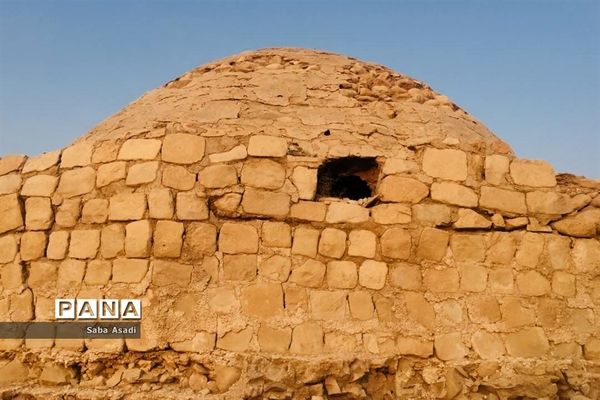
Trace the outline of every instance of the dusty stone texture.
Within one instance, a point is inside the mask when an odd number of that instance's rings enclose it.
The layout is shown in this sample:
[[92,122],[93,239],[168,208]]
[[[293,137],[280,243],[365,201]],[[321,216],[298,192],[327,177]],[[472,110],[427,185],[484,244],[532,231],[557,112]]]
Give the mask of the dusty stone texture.
[[[0,339],[0,386],[9,398],[161,398],[281,398],[290,399],[361,398],[560,398],[591,399],[600,397],[600,339],[596,328],[600,319],[600,182],[555,172],[546,162],[516,159],[509,146],[449,100],[426,85],[383,67],[332,54],[298,49],[269,49],[246,53],[200,67],[148,93],[65,149],[32,157],[0,156],[0,315],[3,321],[54,320],[54,298],[139,298],[143,305],[141,339]],[[340,158],[344,167],[334,173],[323,173],[324,162]]]

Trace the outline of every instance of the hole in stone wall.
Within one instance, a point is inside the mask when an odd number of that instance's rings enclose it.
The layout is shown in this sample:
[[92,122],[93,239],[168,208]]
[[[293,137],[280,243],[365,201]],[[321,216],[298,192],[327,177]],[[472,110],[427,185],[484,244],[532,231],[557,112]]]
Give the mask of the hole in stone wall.
[[322,164],[318,169],[317,198],[331,197],[352,199],[357,200],[370,197],[374,193],[379,173],[379,165],[374,157],[359,157],[354,156],[329,160]]

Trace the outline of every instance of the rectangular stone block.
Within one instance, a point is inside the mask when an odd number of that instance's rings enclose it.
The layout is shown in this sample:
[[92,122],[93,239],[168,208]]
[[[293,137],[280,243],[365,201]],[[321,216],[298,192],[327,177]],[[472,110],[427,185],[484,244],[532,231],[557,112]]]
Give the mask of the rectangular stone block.
[[481,186],[481,193],[479,201],[479,206],[483,208],[501,211],[514,214],[527,214],[527,209],[525,201],[525,194],[520,192],[487,186]]
[[69,249],[69,257],[80,259],[91,259],[96,256],[100,243],[100,230],[92,230],[86,229],[84,230],[73,230],[71,233],[71,237]]
[[256,255],[244,254],[237,255],[224,255],[223,262],[223,277],[225,280],[246,281],[250,281],[256,278],[257,270],[257,259]]
[[299,201],[301,202],[292,205],[290,211],[290,216],[295,219],[303,220],[307,221],[320,222],[324,221],[326,215],[327,209],[327,205],[323,203],[318,202],[306,201]]
[[46,197],[31,197],[25,200],[25,225],[28,230],[44,230],[49,229],[52,225],[54,217],[50,199]]
[[182,287],[186,287],[190,284],[192,269],[192,265],[183,264],[170,261],[154,260],[152,263],[152,282],[154,285],[161,286],[176,285]]
[[156,158],[161,147],[161,141],[157,139],[130,139],[125,141],[121,147],[118,154],[118,159],[123,160],[152,160]]
[[284,157],[287,153],[287,141],[283,138],[274,136],[260,135],[254,135],[250,137],[248,148],[248,154],[252,156],[261,157]]
[[[140,283],[145,276],[148,270],[148,260],[140,259],[118,258],[113,261],[112,270],[112,282],[133,283]],[[162,264],[158,266],[159,271],[154,273],[153,278],[153,283],[158,285],[162,284],[156,282],[163,282],[173,278],[170,274],[171,270],[168,268],[170,267],[174,269],[174,266],[164,266]],[[157,269],[156,263],[159,261],[154,261],[154,269]]]
[[261,236],[262,244],[269,247],[278,247],[287,248],[291,247],[291,230],[290,226],[286,223],[281,222],[265,221],[262,226],[262,232]]
[[182,245],[182,238],[184,231],[184,225],[181,223],[173,221],[166,221],[162,220],[157,222],[155,227],[153,245],[153,255],[156,257],[168,257],[175,258],[180,257]]
[[176,201],[176,215],[179,220],[204,220],[208,219],[209,213],[206,199],[198,197],[194,192],[181,192],[177,194]]
[[240,223],[233,223],[225,222],[221,228],[219,236],[219,250],[227,254],[246,253],[257,253],[258,249],[258,232],[252,225]]
[[467,177],[467,158],[465,152],[454,149],[443,149],[427,148],[424,153],[423,160],[423,171],[430,176],[445,179],[459,181],[465,180]]
[[141,221],[137,221],[127,224],[125,228],[126,233],[125,238],[125,253],[128,258],[144,257],[149,257],[150,255],[152,235],[152,227],[149,220],[143,220]]
[[121,221],[138,220],[142,219],[146,211],[146,197],[144,193],[123,193],[115,195],[110,198],[109,209],[109,220],[116,221]]
[[326,221],[329,223],[341,223],[345,222],[350,223],[360,223],[368,221],[369,217],[369,209],[363,207],[357,204],[352,204],[341,202],[332,202],[327,209]]
[[23,219],[20,202],[17,194],[10,194],[8,195],[0,196],[0,234],[6,232],[23,227]]
[[29,197],[51,197],[55,190],[57,186],[58,182],[58,177],[53,176],[49,175],[38,175],[30,177],[26,180],[21,189],[21,195]]
[[165,161],[177,164],[191,164],[201,161],[204,156],[205,150],[205,138],[196,135],[175,133],[164,137],[162,151],[162,160]]
[[247,187],[243,195],[241,205],[244,212],[250,214],[280,217],[286,216],[289,212],[291,199],[289,195],[285,193],[274,192]]

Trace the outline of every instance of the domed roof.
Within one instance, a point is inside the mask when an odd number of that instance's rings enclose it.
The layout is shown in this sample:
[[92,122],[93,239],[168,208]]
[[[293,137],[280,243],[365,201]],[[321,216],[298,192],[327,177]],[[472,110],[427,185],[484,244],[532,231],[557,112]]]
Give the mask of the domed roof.
[[[512,153],[510,147],[479,122],[443,95],[438,94],[425,84],[382,66],[327,52],[303,49],[274,48],[241,53],[197,68],[144,95],[94,128],[78,141],[94,141],[135,137],[152,137],[175,131],[198,134],[204,136],[244,136],[259,134],[279,135],[298,140],[313,140],[324,135],[323,140],[336,141],[354,146],[383,147],[389,151],[390,145],[412,146],[439,142],[483,153]],[[320,150],[313,148],[304,151],[319,156]]]

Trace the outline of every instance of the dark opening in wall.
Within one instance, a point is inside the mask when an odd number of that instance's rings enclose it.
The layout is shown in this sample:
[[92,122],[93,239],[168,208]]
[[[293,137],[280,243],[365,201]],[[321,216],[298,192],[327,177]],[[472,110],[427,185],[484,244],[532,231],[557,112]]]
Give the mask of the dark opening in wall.
[[339,158],[326,161],[318,168],[317,198],[329,197],[344,198],[355,200],[371,197],[374,192],[379,174],[379,165],[374,157],[362,157],[350,156],[352,157]]

